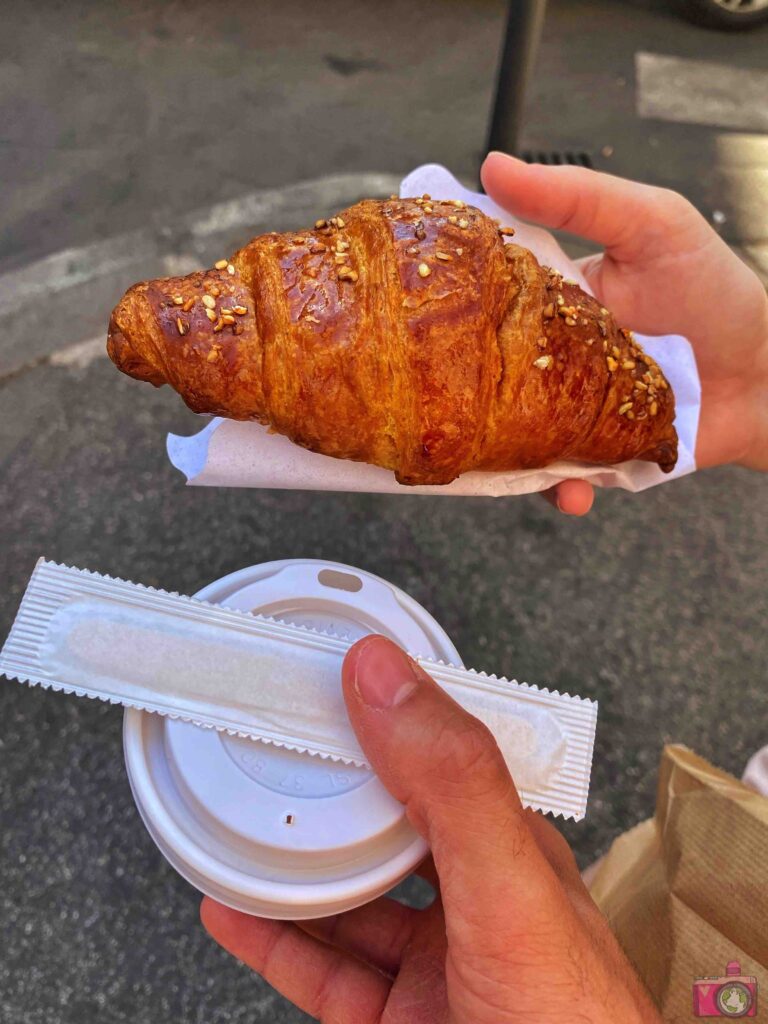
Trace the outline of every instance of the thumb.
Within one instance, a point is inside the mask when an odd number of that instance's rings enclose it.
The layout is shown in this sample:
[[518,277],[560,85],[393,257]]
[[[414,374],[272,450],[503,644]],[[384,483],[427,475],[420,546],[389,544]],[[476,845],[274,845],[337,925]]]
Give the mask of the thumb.
[[496,916],[500,892],[513,896],[519,912],[538,911],[555,896],[556,879],[531,833],[516,790],[502,756],[489,730],[447,695],[419,665],[391,641],[374,634],[357,642],[348,653],[343,666],[343,687],[350,720],[373,769],[390,792],[404,805],[411,824],[429,842],[440,879],[443,901],[448,913],[452,900],[473,907],[481,920]]
[[509,155],[494,152],[487,155],[481,170],[482,183],[489,196],[501,206],[527,220],[592,240],[604,246],[614,260],[621,262],[647,261],[658,256],[701,246],[707,240],[708,224],[682,196],[669,190],[638,183],[581,167],[530,165]]

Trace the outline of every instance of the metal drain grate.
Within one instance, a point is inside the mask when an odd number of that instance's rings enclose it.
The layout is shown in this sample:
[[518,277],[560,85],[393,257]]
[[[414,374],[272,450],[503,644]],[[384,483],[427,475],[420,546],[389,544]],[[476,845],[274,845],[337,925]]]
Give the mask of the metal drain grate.
[[594,165],[593,160],[589,153],[581,151],[550,152],[525,150],[519,154],[521,159],[528,163],[550,165],[570,165],[581,166],[592,169]]

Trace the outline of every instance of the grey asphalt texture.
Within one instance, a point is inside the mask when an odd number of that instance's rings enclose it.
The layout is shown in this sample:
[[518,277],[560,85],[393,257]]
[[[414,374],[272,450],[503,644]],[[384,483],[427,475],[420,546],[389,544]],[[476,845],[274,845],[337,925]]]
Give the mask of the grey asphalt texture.
[[[586,520],[566,520],[536,496],[501,501],[187,489],[163,453],[165,431],[191,432],[201,425],[167,389],[156,391],[120,376],[104,358],[79,367],[23,358],[25,340],[18,338],[13,371],[0,380],[0,636],[4,637],[38,555],[187,593],[236,568],[267,560],[299,556],[335,559],[378,573],[420,600],[447,629],[467,663],[601,701],[589,817],[562,827],[584,866],[653,809],[657,760],[665,741],[683,742],[737,775],[751,752],[766,741],[768,479],[731,467],[702,473],[638,496],[605,491]],[[341,171],[405,172],[422,160],[440,160],[467,178],[475,173],[483,140],[502,10],[496,2],[267,5],[139,2],[119,8],[87,2],[26,4],[8,0],[0,66],[0,176],[4,183],[0,274],[68,246],[81,245],[250,190]],[[119,710],[0,681],[0,1020],[4,1024],[297,1022],[309,1019],[212,943],[197,922],[199,896],[162,859],[139,820],[123,769]],[[530,105],[526,144],[550,149],[615,147],[609,168],[685,190],[704,212],[725,210],[725,235],[737,246],[767,241],[755,225],[755,190],[732,188],[735,171],[707,159],[715,151],[715,134],[701,126],[637,123],[632,100],[632,53],[640,48],[764,67],[766,32],[728,38],[679,23],[663,2],[553,2]],[[83,339],[98,332],[108,297],[82,295]],[[51,300],[48,352],[72,331]]]

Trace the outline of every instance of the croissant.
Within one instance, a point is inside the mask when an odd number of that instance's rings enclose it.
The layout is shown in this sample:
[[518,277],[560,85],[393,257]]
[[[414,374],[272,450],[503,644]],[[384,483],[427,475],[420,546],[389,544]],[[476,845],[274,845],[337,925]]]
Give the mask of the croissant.
[[677,458],[673,392],[658,365],[595,299],[553,270],[540,266],[531,252],[504,239],[513,232],[460,201],[438,201],[426,196],[419,199],[365,200],[305,231],[261,235],[210,270],[134,285],[115,308],[109,325],[108,354],[123,373],[158,386],[169,383],[194,411],[260,422],[316,453],[372,463],[393,470],[401,484],[445,484],[468,470],[507,470],[543,467],[560,458],[606,465],[639,458],[671,471]]

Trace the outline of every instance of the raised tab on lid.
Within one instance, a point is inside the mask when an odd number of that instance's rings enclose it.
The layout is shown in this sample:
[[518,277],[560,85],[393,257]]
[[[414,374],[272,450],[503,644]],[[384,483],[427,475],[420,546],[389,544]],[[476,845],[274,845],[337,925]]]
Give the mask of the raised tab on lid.
[[413,654],[460,665],[461,661],[457,651],[444,632],[424,608],[402,591],[373,574],[342,564],[309,559],[265,564],[257,568],[265,573],[249,580],[236,573],[219,581],[227,592],[221,597],[211,595],[209,586],[195,596],[241,610],[247,610],[291,623],[329,631],[346,639],[356,639],[371,632],[377,632],[390,637]]

